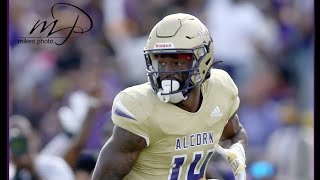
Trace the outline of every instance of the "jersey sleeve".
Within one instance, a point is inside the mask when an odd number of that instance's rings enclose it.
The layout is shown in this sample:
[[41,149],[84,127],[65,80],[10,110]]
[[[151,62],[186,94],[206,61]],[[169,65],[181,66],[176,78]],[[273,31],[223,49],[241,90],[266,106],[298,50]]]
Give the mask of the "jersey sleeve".
[[229,106],[230,107],[229,112],[228,118],[229,118],[236,112],[239,107],[240,103],[240,99],[238,93],[238,88],[237,86],[231,77],[226,71],[218,69],[217,68],[214,72],[214,75],[218,76],[222,85],[223,91],[226,95]]
[[132,96],[122,91],[115,98],[113,103],[112,112],[112,119],[115,125],[120,127],[132,133],[142,137],[146,140],[147,146],[149,146],[150,140],[150,135],[149,131],[150,127],[147,123],[147,115],[143,108],[142,104],[136,99]]
[[230,106],[230,110],[229,119],[235,112],[236,114],[237,109],[238,109],[240,104],[240,100],[238,92],[238,88],[233,80],[227,72],[225,72],[226,74],[226,82],[230,90],[231,99],[230,102],[231,103]]

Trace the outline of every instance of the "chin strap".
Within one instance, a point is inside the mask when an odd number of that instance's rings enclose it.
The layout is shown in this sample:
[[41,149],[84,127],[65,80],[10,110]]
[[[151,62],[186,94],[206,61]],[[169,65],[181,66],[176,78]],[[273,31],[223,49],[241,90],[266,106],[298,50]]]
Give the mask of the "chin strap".
[[[177,80],[171,79],[165,79],[167,80],[162,80],[161,83],[162,88],[160,88],[157,94],[158,98],[162,101],[168,103],[166,102],[177,103],[183,100],[185,100],[189,97],[183,95],[182,92],[177,93],[173,94],[168,94],[168,93],[179,90],[180,84]],[[162,93],[166,94],[168,95],[163,95]]]

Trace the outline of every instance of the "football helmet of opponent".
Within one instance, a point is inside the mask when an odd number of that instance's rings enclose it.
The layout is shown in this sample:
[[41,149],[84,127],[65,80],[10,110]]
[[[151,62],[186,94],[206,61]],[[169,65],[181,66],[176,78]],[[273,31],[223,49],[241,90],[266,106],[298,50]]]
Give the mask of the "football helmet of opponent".
[[[247,144],[247,135],[245,130],[242,126],[236,113],[240,103],[237,87],[227,72],[217,69],[213,69],[213,40],[208,30],[200,20],[192,15],[179,13],[166,16],[151,30],[144,52],[147,69],[148,82],[143,84],[130,87],[120,92],[114,99],[112,113],[112,119],[115,125],[112,135],[101,150],[93,175],[93,180],[104,179],[134,179],[141,180],[147,179],[164,180],[194,180],[205,179],[207,165],[213,153],[218,152],[227,160],[235,175],[236,179],[241,180],[245,179],[245,148]],[[232,147],[221,147],[225,142],[231,142]]]

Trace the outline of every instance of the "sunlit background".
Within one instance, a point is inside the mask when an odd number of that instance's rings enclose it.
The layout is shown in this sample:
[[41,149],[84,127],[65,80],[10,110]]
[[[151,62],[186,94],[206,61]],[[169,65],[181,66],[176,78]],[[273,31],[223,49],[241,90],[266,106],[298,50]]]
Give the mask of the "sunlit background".
[[[248,180],[284,180],[313,180],[313,160],[314,64],[314,5],[312,0],[124,0],[62,0],[58,1],[28,0],[9,0],[9,70],[10,110],[9,114],[10,132],[10,180],[15,176],[26,178],[36,174],[44,175],[49,179],[89,179],[99,151],[110,135],[113,126],[110,117],[111,105],[116,94],[124,88],[147,81],[143,51],[149,33],[154,25],[166,15],[181,12],[196,15],[208,28],[214,40],[214,59],[224,61],[216,66],[227,71],[238,85],[241,102],[238,115],[249,136],[249,145],[247,151],[247,172]],[[51,7],[58,2],[66,2],[77,6],[89,14],[93,21],[93,28],[85,34],[74,34],[61,46],[51,43],[32,43],[18,42],[25,37],[31,37],[29,32],[38,20],[52,22]],[[207,178],[217,178],[223,180],[233,180],[231,168],[220,157],[213,157],[209,165]],[[54,15],[58,20],[56,29],[72,25],[76,20],[75,12],[67,8],[57,8]],[[89,27],[89,22],[82,15],[79,20],[82,27]],[[101,103],[92,105],[90,97],[98,98]],[[36,32],[33,36],[47,37],[47,33]],[[22,154],[28,154],[27,158],[22,160],[16,157]],[[53,35],[65,36],[66,31],[61,31]],[[52,40],[62,42],[58,37]]]

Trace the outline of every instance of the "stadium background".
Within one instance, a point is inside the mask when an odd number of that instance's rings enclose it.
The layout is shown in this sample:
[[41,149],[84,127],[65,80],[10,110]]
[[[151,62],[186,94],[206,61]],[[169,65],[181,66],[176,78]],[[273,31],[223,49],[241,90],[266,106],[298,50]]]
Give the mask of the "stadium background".
[[[50,9],[53,4],[59,1],[23,0],[25,1],[9,0],[9,123],[12,118],[26,118],[32,125],[33,138],[28,143],[33,144],[38,154],[45,153],[64,157],[76,143],[80,154],[75,161],[66,160],[74,169],[80,167],[82,162],[96,156],[111,132],[110,113],[113,98],[123,88],[147,81],[143,51],[150,29],[165,15],[179,12],[190,13],[200,18],[207,26],[212,35],[215,44],[214,59],[224,61],[216,67],[228,71],[238,85],[241,102],[239,113],[240,120],[248,132],[249,144],[247,155],[247,163],[248,179],[283,179],[313,179],[313,165],[314,59],[314,5],[312,0],[273,0],[269,1],[257,0],[119,0],[63,0],[79,7],[89,14],[93,21],[93,28],[88,32],[69,39],[61,46],[53,44],[19,44],[17,40],[27,34],[38,19],[52,21]],[[230,169],[217,156],[216,163],[210,163],[209,169],[221,178],[230,179]],[[63,17],[58,24],[62,27],[74,21],[74,12],[59,8],[56,13]],[[101,100],[100,106],[89,109],[84,94],[89,94]],[[80,20],[85,27],[87,22]],[[14,174],[14,168],[12,168],[10,174]],[[93,110],[91,115],[88,109]]]

